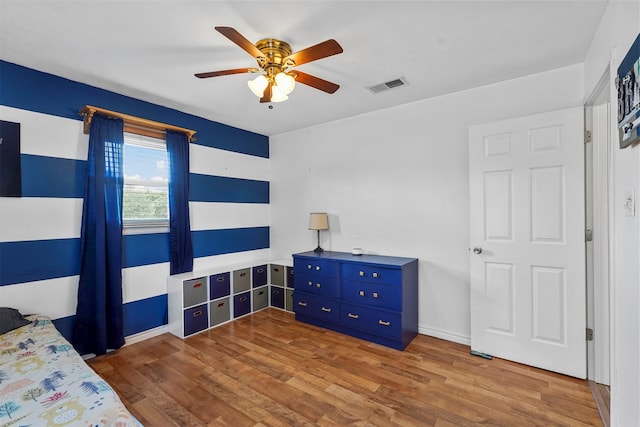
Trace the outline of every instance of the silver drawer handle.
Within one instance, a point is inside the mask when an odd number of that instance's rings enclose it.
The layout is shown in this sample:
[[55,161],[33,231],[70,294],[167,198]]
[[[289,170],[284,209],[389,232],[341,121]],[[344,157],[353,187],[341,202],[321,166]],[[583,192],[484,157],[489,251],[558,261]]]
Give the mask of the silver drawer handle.
[[348,313],[348,317],[350,318],[357,319],[359,318],[359,315],[357,314]]
[[195,311],[193,314],[193,317],[198,317],[202,315],[203,314],[201,310],[197,310],[199,311]]
[[241,297],[239,299],[240,302],[243,302],[247,301],[247,297],[245,296]]
[[219,277],[215,280],[217,280],[217,282],[222,282],[226,279],[223,277]]
[[391,322],[389,321],[387,321],[379,320],[378,324],[385,326],[390,326]]
[[304,302],[300,302],[302,301],[298,302],[298,305],[303,307],[307,307],[308,303]]
[[261,269],[257,269],[257,273],[263,273],[264,271],[264,269],[260,268]]
[[325,312],[330,312],[332,311],[331,308],[322,307],[321,310]]

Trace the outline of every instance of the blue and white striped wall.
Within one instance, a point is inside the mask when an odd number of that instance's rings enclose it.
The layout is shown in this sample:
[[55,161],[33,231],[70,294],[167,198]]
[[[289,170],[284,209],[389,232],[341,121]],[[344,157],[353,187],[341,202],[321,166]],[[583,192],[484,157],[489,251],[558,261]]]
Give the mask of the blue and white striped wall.
[[[190,200],[191,224],[194,249],[194,271],[214,266],[268,258],[270,223],[269,198],[270,165],[268,137],[104,90],[6,62],[0,60],[0,120],[21,123],[22,198],[0,197],[0,306],[15,307],[23,313],[39,313],[51,317],[66,337],[70,338],[74,320],[79,269],[80,234],[84,180],[88,143],[78,111],[87,104],[195,130],[197,140],[190,144]],[[147,234],[125,234],[123,283],[125,322],[125,335],[130,336],[161,327],[167,323],[167,277],[169,273],[168,232],[154,232]]]

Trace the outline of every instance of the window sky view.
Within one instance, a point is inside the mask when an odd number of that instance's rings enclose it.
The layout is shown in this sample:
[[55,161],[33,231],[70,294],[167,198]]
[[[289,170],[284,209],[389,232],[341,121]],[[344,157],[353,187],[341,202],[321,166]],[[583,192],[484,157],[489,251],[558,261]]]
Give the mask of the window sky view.
[[168,182],[169,175],[167,151],[134,145],[124,144],[124,174],[126,180],[157,181],[163,181]]

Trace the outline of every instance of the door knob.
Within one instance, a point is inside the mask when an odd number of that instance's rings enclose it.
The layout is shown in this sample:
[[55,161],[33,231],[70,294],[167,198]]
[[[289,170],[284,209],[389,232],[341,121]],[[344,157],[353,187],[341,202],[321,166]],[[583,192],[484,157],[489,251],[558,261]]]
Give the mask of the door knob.
[[476,254],[481,254],[483,250],[481,247],[477,247],[477,246],[473,248],[473,253]]

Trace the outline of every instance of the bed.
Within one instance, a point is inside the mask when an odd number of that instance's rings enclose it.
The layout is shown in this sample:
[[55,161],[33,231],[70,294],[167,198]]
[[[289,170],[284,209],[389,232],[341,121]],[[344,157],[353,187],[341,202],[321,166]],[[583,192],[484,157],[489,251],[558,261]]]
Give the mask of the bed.
[[[38,315],[22,317],[23,325],[0,335],[0,426],[111,426],[124,427],[141,425],[129,412],[113,389],[86,364],[82,358],[56,329],[49,318]],[[4,331],[9,322],[3,316],[0,325]]]

